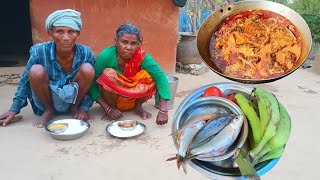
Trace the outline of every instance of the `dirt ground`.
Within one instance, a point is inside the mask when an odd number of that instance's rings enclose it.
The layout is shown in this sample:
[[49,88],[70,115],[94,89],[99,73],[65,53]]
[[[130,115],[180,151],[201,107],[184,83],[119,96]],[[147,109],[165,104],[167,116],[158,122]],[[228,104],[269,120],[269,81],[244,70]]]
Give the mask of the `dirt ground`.
[[[20,114],[24,116],[24,120],[6,127],[0,127],[1,146],[0,150],[1,158],[0,165],[1,179],[10,180],[63,180],[72,179],[83,180],[87,179],[100,180],[128,180],[134,179],[147,180],[151,179],[156,180],[170,179],[199,180],[208,179],[190,167],[187,175],[177,169],[174,162],[165,162],[166,159],[176,153],[172,138],[168,136],[171,132],[171,121],[176,109],[185,96],[194,90],[205,85],[218,82],[227,82],[227,80],[210,71],[198,76],[183,74],[171,74],[179,78],[179,82],[174,109],[169,111],[169,124],[162,126],[156,126],[155,121],[157,110],[154,106],[154,99],[149,100],[144,107],[154,115],[152,119],[143,121],[136,115],[126,111],[124,119],[135,119],[144,123],[147,128],[146,133],[134,139],[123,140],[114,138],[108,135],[105,130],[108,123],[100,120],[103,111],[95,103],[90,112],[94,121],[86,135],[79,139],[71,141],[60,141],[52,139],[43,129],[34,128],[31,122],[36,117],[32,112],[30,105],[23,109]],[[320,125],[319,105],[320,99],[320,64],[318,60],[311,62],[313,68],[305,69],[300,68],[290,75],[278,81],[257,86],[263,87],[273,92],[288,110],[292,120],[292,129],[291,136],[284,154],[276,166],[261,178],[265,180],[300,179],[320,179],[320,174],[316,172],[319,158],[317,156],[320,151],[320,146],[317,139]],[[3,83],[0,87],[0,113],[6,112],[11,105],[17,86]],[[23,67],[0,68],[0,75],[11,73],[15,74],[23,72]],[[65,118],[70,116],[59,116],[55,119]],[[215,179],[225,179],[220,176]]]

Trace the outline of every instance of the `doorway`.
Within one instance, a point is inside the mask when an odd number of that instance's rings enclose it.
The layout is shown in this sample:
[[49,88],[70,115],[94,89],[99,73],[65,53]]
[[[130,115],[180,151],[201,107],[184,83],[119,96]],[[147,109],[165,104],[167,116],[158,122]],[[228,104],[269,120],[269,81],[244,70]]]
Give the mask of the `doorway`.
[[4,67],[13,66],[21,66],[25,65],[28,59],[29,55],[29,50],[32,45],[32,36],[30,16],[29,0],[10,0],[5,2],[0,8],[0,20],[1,24],[0,33],[0,66]]

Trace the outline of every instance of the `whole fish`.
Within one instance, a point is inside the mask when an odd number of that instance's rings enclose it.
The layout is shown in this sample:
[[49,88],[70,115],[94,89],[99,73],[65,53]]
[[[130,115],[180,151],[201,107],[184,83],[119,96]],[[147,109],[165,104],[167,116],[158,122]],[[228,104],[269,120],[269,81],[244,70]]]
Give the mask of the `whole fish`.
[[225,114],[214,118],[204,125],[197,133],[192,140],[191,149],[193,149],[202,145],[209,141],[223,129],[232,119],[236,117],[236,115],[232,114]]
[[193,137],[198,131],[206,122],[205,120],[201,120],[199,121],[194,123],[188,127],[184,129],[181,133],[176,133],[180,135],[177,136],[178,146],[178,154],[174,157],[167,159],[167,161],[169,161],[177,159],[177,166],[179,170],[180,168],[180,166],[183,165],[184,172],[186,173],[186,169],[185,158],[189,149],[190,149],[189,147],[193,138]]
[[196,158],[197,159],[203,161],[213,161],[214,157],[223,155],[224,154],[227,152],[228,148],[224,148],[226,149],[221,149],[217,151],[214,150],[210,152],[202,154],[197,155]]
[[223,152],[231,146],[238,136],[240,132],[244,119],[244,115],[239,115],[232,119],[230,123],[225,126],[216,136],[206,143],[198,147],[191,149],[189,154],[186,159],[192,159],[197,157],[198,155],[203,154],[209,153],[214,151],[219,152]]
[[210,120],[216,117],[220,116],[224,114],[228,114],[232,113],[228,109],[221,107],[202,106],[200,106],[189,111],[184,115],[183,119],[185,119],[182,125],[179,129],[184,129],[188,127],[192,124],[200,120]]

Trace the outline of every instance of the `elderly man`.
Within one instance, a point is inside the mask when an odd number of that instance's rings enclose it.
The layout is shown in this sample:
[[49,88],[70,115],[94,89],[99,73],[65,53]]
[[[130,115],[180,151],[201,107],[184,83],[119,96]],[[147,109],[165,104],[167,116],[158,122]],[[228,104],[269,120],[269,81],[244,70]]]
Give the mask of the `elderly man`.
[[88,47],[75,43],[79,37],[82,26],[82,22],[80,18],[80,13],[69,8],[64,10],[58,10],[49,15],[46,20],[46,29],[52,41],[38,44],[31,47],[30,54],[30,58],[22,75],[10,110],[0,116],[0,122],[5,126],[14,120],[16,115],[20,112],[21,109],[27,105],[27,99],[29,99],[34,113],[40,117],[33,121],[33,125],[40,128],[44,127],[47,122],[53,118],[55,114],[63,114],[73,112],[73,118],[85,120],[89,119],[88,111],[93,102],[90,96],[87,94],[94,78],[95,71],[93,67],[95,60],[92,52]]

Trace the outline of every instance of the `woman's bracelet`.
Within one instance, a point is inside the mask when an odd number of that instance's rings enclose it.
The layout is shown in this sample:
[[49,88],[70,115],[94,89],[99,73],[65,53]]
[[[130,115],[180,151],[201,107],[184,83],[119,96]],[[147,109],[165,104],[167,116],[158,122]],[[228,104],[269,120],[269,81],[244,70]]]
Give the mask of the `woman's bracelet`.
[[169,110],[165,109],[159,108],[159,111],[162,113],[166,113],[167,115],[168,111]]

